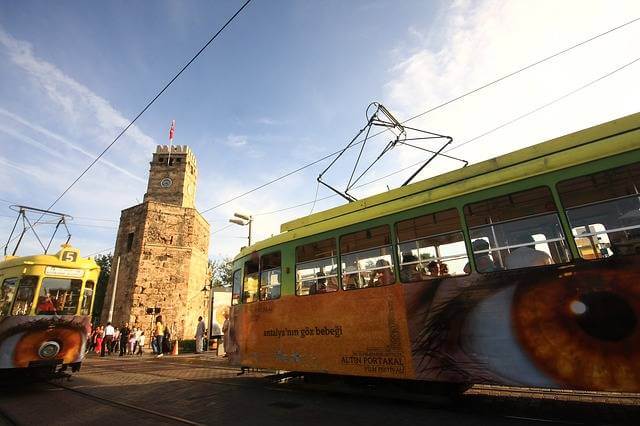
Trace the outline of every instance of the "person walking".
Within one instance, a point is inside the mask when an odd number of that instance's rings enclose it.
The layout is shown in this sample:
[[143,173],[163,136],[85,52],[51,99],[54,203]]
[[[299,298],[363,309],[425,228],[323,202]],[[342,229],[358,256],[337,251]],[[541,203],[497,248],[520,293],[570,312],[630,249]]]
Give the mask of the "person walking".
[[163,356],[163,347],[162,342],[163,344],[164,333],[165,327],[162,321],[162,317],[158,316],[156,319],[155,333],[154,334],[158,353],[157,354],[158,358]]
[[103,357],[105,356],[105,352],[111,353],[111,346],[115,332],[114,328],[111,324],[111,322],[107,322],[106,328],[105,326],[104,331],[104,338],[102,344],[101,352],[100,356]]
[[135,347],[137,339],[136,335],[137,331],[137,327],[133,327],[130,334],[129,335],[129,339],[127,343],[127,355],[133,355],[135,352]]
[[198,323],[196,329],[195,337],[196,343],[196,353],[199,353],[198,354],[203,352],[203,341],[205,334],[206,328],[205,323],[203,320],[202,316],[198,316]]
[[131,335],[131,329],[129,328],[129,324],[127,321],[120,329],[120,347],[119,356],[121,356],[126,355],[129,338],[130,333]]
[[135,331],[134,335],[135,339],[135,343],[134,345],[133,352],[134,354],[137,353],[138,346],[140,341],[140,338],[143,333],[142,328],[137,328]]
[[229,321],[229,313],[225,311],[223,315],[225,319],[223,323],[222,329],[223,337],[223,344],[225,353],[224,356],[227,357],[228,355],[229,333],[230,322]]
[[136,354],[140,356],[143,356],[146,337],[144,334],[144,331],[142,331],[137,339],[137,350]]
[[102,352],[103,343],[104,335],[104,331],[102,326],[98,326],[96,330],[95,339],[95,351],[96,355],[100,355]]

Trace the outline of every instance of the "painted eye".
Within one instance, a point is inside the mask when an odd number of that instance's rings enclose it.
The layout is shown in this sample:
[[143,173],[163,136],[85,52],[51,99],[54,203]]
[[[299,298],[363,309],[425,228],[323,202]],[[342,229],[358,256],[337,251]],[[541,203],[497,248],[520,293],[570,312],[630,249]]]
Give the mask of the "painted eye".
[[499,377],[499,381],[514,385],[521,384],[543,387],[552,387],[557,386],[554,381],[541,374],[524,348],[519,345],[517,332],[514,328],[511,319],[515,286],[509,286],[486,298],[479,302],[466,318],[465,331],[467,337],[464,341],[465,352],[470,355],[478,362],[482,363],[486,369]]
[[637,273],[619,270],[605,271],[599,270],[541,276],[521,276],[515,284],[498,291],[480,300],[465,318],[464,351],[506,383],[550,387],[559,387],[593,390],[637,391],[640,387],[640,377],[636,371],[640,361],[640,291],[636,284],[640,278]]
[[640,274],[629,270],[604,271],[579,271],[567,278],[543,283],[535,283],[519,287],[515,293],[512,313],[514,325],[520,342],[538,368],[560,383],[575,386],[584,389],[601,389],[625,391],[637,391],[640,387],[640,375],[637,367],[640,363],[640,289],[637,284],[640,279]]
[[81,353],[83,340],[80,331],[70,328],[60,327],[50,329],[27,331],[23,333],[19,340],[16,343],[13,359],[15,367],[28,367],[30,361],[53,359],[62,359],[64,363],[68,363],[75,362]]
[[42,361],[56,359],[60,359],[65,363],[70,363],[78,361],[83,350],[84,342],[82,329],[73,325],[58,324],[54,327],[49,321],[29,321],[13,325],[3,336],[0,342],[0,368],[26,368],[33,361]]

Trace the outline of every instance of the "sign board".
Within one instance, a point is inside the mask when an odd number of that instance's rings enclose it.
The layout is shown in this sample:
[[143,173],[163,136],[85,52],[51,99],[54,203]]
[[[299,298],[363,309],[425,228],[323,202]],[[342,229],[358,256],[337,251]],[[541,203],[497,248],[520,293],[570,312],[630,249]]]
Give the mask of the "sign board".
[[78,254],[76,251],[64,250],[61,255],[61,259],[62,261],[75,262],[77,261]]
[[84,269],[75,269],[55,267],[51,266],[47,266],[45,269],[45,274],[48,275],[58,276],[72,278],[82,278],[84,274]]

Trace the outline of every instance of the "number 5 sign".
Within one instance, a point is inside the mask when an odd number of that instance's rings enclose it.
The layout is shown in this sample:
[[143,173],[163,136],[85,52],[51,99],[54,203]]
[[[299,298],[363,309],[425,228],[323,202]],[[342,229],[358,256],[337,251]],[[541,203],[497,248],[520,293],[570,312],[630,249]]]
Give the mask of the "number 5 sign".
[[61,257],[63,261],[75,262],[77,259],[77,253],[73,251],[65,251],[62,253],[62,257]]

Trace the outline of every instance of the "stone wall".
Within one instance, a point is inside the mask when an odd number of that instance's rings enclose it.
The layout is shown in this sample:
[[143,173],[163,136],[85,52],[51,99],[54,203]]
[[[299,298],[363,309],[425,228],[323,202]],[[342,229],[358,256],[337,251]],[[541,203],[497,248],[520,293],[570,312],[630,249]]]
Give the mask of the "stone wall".
[[[147,308],[161,308],[160,314],[166,325],[173,329],[174,337],[192,339],[198,315],[202,315],[203,294],[201,290],[206,278],[209,236],[209,225],[196,210],[158,202],[148,201],[142,204],[123,211],[114,258],[114,266],[118,255],[121,256],[120,273],[116,299],[117,308],[114,312],[114,323],[118,325],[126,321],[145,330],[145,335],[149,335],[154,316],[146,313]],[[102,319],[106,321],[115,272],[114,268],[110,281]],[[134,242],[131,252],[126,252],[128,232],[135,232]]]

